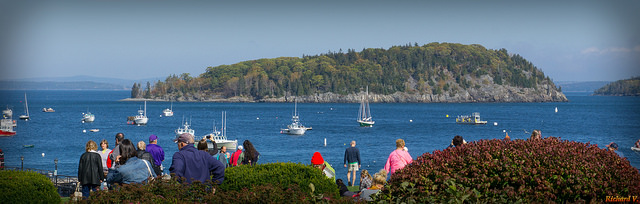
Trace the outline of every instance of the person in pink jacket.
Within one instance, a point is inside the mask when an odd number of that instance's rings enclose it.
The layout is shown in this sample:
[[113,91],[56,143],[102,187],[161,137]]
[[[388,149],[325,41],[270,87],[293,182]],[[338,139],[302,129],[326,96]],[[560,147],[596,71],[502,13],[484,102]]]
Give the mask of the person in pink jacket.
[[387,172],[388,171],[392,176],[395,171],[403,168],[408,164],[410,164],[413,160],[410,154],[403,148],[405,148],[405,144],[404,140],[400,139],[396,139],[396,150],[393,151],[389,156],[384,168]]

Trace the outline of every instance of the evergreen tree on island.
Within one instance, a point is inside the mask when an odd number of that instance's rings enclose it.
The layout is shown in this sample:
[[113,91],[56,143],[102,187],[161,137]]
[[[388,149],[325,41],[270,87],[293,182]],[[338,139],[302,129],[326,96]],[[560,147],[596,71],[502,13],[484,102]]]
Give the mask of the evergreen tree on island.
[[431,43],[422,46],[409,44],[401,46],[394,46],[388,49],[376,48],[366,48],[359,52],[349,48],[345,54],[341,51],[311,56],[250,60],[230,65],[208,67],[204,73],[197,77],[191,77],[186,73],[178,77],[174,75],[169,77],[163,82],[156,82],[150,89],[151,99],[170,100],[212,101],[234,99],[238,101],[255,101],[278,102],[291,101],[293,96],[298,96],[301,102],[357,102],[359,97],[354,96],[363,92],[363,87],[368,86],[374,102],[517,102],[568,101],[545,74],[520,55],[508,53],[506,49],[492,50],[476,44],[468,45],[449,43]]

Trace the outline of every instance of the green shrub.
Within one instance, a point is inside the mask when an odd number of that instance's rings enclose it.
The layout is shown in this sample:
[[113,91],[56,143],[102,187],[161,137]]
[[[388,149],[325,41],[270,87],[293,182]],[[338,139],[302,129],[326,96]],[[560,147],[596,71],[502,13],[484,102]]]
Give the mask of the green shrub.
[[311,189],[308,187],[310,183],[314,184],[316,193],[331,197],[337,197],[339,193],[337,186],[333,180],[328,178],[322,174],[320,170],[309,165],[290,163],[272,163],[268,164],[261,164],[253,166],[243,165],[226,169],[225,174],[225,181],[220,187],[223,191],[232,190],[243,190],[244,188],[251,190],[253,185],[263,185],[268,184],[280,189],[284,190],[288,188],[293,184],[298,185],[304,192],[311,193]]
[[1,170],[0,173],[0,202],[5,203],[60,203],[60,197],[54,184],[45,176],[36,172],[28,171]]
[[[338,190],[332,179],[326,178],[319,170],[307,165],[288,163],[275,163],[252,166],[242,166],[225,169],[225,179],[222,185],[215,185],[210,183],[206,185],[199,182],[191,184],[180,182],[174,177],[169,180],[156,179],[146,184],[117,185],[112,190],[93,192],[88,200],[80,202],[97,203],[228,203],[347,203],[354,202],[352,198],[344,198],[338,197]],[[313,188],[309,186],[313,183]]]
[[595,145],[563,140],[553,137],[540,140],[483,140],[462,146],[424,154],[402,170],[396,172],[390,179],[390,185],[386,187],[376,199],[389,202],[407,201],[428,202],[448,200],[454,202],[462,200],[478,202],[604,202],[607,196],[619,196],[623,197],[640,195],[640,174],[636,168],[632,167],[627,159],[620,158],[615,153],[600,149]]

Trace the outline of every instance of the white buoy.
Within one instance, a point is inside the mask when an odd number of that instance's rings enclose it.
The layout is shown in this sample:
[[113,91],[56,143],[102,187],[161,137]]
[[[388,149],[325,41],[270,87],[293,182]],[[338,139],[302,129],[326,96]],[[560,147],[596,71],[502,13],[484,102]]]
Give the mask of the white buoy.
[[506,132],[506,130],[503,130],[503,132]]
[[496,126],[499,124],[496,122],[493,123],[495,127]]
[[558,108],[556,106],[555,108],[555,113],[559,112],[558,111]]
[[412,118],[411,120],[410,118],[409,122],[413,122]]
[[325,137],[324,140],[324,146],[327,146],[327,141]]
[[81,132],[86,133],[86,129]]
[[257,117],[256,120],[259,120],[259,117]]
[[81,123],[85,123],[84,119],[83,121],[82,119]]
[[45,155],[45,153],[42,153],[42,157],[46,156]]

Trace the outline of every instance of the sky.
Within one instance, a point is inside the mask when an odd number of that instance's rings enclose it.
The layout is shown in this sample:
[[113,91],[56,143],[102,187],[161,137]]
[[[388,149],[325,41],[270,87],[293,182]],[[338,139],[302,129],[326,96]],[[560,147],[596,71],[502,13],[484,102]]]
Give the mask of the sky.
[[632,0],[594,1],[590,0],[548,1],[493,0],[411,1],[337,1],[331,0],[313,1],[305,0],[287,1],[277,0],[269,1],[219,0],[197,1],[130,0],[62,1],[10,1],[0,0],[0,70],[0,80],[48,77],[65,77],[81,75],[126,79],[163,78],[173,74],[189,73],[193,76],[198,76],[210,67],[263,58],[298,57],[350,49],[379,48],[387,49],[395,45],[438,42],[478,44],[490,49],[507,49],[510,53],[522,55],[555,81],[614,81],[640,75],[640,1]]

